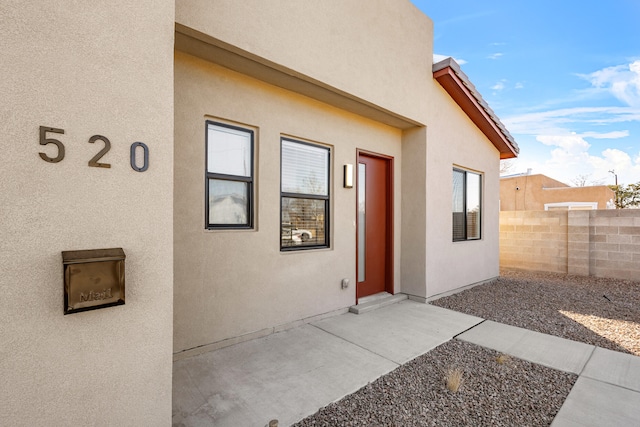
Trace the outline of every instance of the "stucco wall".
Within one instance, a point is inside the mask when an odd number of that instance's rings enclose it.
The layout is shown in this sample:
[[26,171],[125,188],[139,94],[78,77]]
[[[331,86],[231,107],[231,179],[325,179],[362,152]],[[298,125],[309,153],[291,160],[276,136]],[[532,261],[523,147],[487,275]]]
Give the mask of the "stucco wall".
[[[175,67],[175,348],[176,352],[275,327],[312,316],[345,308],[355,303],[355,250],[356,190],[342,187],[342,165],[357,163],[356,147],[394,157],[395,207],[395,291],[400,292],[400,257],[401,219],[400,204],[402,159],[401,152],[401,131],[270,85],[184,53],[176,52]],[[332,148],[331,199],[331,249],[280,252],[280,140],[281,134],[327,145]],[[204,189],[205,123],[206,119],[216,119],[252,127],[256,130],[256,230],[209,231],[204,228]],[[344,277],[350,279],[351,286],[344,291],[339,284]]]
[[402,172],[403,183],[401,199],[402,213],[402,288],[403,292],[409,295],[425,298],[426,290],[427,265],[426,261],[427,243],[427,222],[426,218],[427,204],[426,200],[428,188],[426,165],[427,155],[427,127],[405,131],[403,135],[402,150],[404,168]]
[[[430,118],[427,128],[426,155],[426,262],[425,295],[418,296],[429,297],[467,285],[496,277],[499,273],[498,260],[498,235],[499,155],[496,149],[443,89],[433,80],[434,85],[429,94]],[[452,179],[454,166],[481,173],[483,177],[482,216],[482,239],[473,241],[452,242]]]
[[[58,0],[54,2],[3,1],[0,10],[0,100],[0,120],[2,124],[0,182],[0,215],[2,228],[0,242],[0,288],[3,303],[0,313],[0,426],[120,425],[161,426],[171,423],[172,269],[172,190],[173,138],[172,79],[174,2],[170,1],[143,1],[82,2]],[[121,247],[126,253],[126,305],[63,316],[63,269],[61,251]],[[39,146],[39,126],[62,128],[66,133],[46,135],[64,142],[67,156],[57,164],[40,159],[39,151],[55,157],[54,145]],[[130,144],[143,141],[150,149],[150,167],[142,174],[129,167]],[[102,148],[103,142],[88,143],[90,136],[105,135],[111,142],[111,149],[101,160],[112,168],[88,167],[88,161]]]
[[640,210],[592,210],[561,212],[556,211],[516,212],[500,212],[500,267],[568,273],[573,274],[639,280],[640,276]]
[[233,0],[192,0],[176,2],[176,22],[221,41],[236,49],[240,49],[312,79],[422,123],[426,121],[427,94],[431,79],[433,23],[408,0],[368,0],[365,5],[358,0],[299,1],[283,0],[247,0],[240,2]]
[[572,187],[541,174],[504,178],[500,179],[500,207],[502,211],[525,210],[544,210],[544,205],[548,203],[575,202],[597,202],[597,209],[606,209],[607,202],[615,197],[615,193],[608,187],[603,185],[597,186]]
[[[175,352],[234,339],[240,335],[257,336],[304,318],[343,309],[355,303],[355,191],[341,188],[342,164],[356,164],[356,148],[393,156],[395,161],[394,250],[395,290],[421,299],[498,276],[498,188],[499,152],[432,76],[432,23],[407,0],[374,0],[363,9],[360,1],[333,1],[304,4],[289,1],[209,2],[195,0],[177,4],[176,102],[175,245]],[[332,248],[288,254],[279,252],[279,141],[282,134],[330,145],[333,149]],[[204,122],[207,117],[254,128],[257,133],[257,226],[253,231],[204,231]],[[483,199],[482,240],[452,243],[452,175],[454,165],[483,173]],[[352,285],[347,291],[339,289],[340,279],[349,277]],[[251,24],[250,32],[240,23]]]

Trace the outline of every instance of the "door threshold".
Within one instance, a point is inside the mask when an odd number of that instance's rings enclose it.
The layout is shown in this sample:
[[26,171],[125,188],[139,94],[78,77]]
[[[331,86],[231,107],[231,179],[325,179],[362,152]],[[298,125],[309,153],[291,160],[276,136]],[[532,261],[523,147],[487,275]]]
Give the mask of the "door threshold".
[[360,314],[404,300],[409,297],[405,294],[400,293],[393,295],[386,292],[383,292],[376,294],[359,299],[359,304],[350,307],[349,310],[351,313]]
[[361,304],[366,303],[380,299],[386,298],[391,296],[393,295],[385,291],[384,291],[382,292],[381,292],[364,297],[359,298],[358,300],[358,304]]

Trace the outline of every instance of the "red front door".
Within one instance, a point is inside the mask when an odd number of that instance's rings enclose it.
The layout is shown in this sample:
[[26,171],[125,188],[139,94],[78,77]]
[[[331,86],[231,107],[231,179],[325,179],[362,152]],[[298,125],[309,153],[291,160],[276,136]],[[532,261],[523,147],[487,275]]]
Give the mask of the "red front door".
[[357,187],[358,196],[357,255],[357,277],[356,296],[359,298],[385,291],[393,294],[392,255],[392,159],[386,157],[360,152],[358,156]]

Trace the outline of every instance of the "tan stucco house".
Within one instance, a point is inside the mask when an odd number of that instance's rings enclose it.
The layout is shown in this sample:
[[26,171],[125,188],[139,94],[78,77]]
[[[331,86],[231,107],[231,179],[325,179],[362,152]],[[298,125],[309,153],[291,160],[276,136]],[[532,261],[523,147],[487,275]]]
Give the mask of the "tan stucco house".
[[[406,295],[420,301],[498,276],[499,161],[518,155],[517,145],[453,59],[433,64],[433,22],[407,0],[348,1],[304,2],[285,0],[236,2],[230,0],[77,2],[58,0],[51,2],[4,2],[0,12],[2,153],[0,208],[3,230],[0,242],[0,288],[3,293],[0,418],[1,425],[170,425],[172,360],[294,326],[310,319],[342,313],[366,297],[383,292]],[[106,286],[101,275],[77,275],[80,270],[112,265]],[[122,247],[122,252],[95,250]]]
[[605,185],[573,187],[542,174],[532,174],[529,172],[501,177],[500,182],[500,211],[568,210],[589,210],[615,208],[614,200],[615,192]]

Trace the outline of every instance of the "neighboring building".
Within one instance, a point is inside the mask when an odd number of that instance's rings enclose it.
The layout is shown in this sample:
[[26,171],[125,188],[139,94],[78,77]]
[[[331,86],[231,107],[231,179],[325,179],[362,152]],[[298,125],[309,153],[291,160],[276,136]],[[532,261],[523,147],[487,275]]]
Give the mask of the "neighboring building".
[[[6,3],[0,11],[0,38],[4,135],[2,141],[0,285],[5,303],[0,313],[2,344],[0,418],[1,425],[170,425],[172,353],[181,357],[269,333],[309,319],[344,312],[362,298],[380,292],[403,293],[418,301],[498,276],[499,160],[517,156],[517,145],[453,60],[432,64],[433,23],[407,0],[353,1],[320,2],[201,0],[86,3],[59,1]],[[62,314],[73,270],[63,263],[62,251],[122,247],[126,264],[126,304],[66,315]],[[84,278],[80,307],[117,295],[96,281]],[[105,262],[105,252],[95,251],[95,262]],[[125,276],[120,270],[110,273],[117,282]]]
[[573,187],[541,174],[534,174],[527,173],[507,176],[500,178],[500,211],[532,210],[580,210],[603,209],[614,207],[613,202],[616,193],[606,185]]

